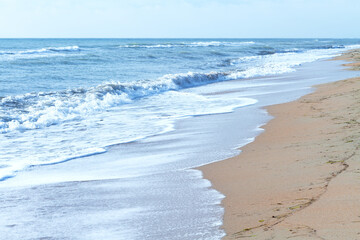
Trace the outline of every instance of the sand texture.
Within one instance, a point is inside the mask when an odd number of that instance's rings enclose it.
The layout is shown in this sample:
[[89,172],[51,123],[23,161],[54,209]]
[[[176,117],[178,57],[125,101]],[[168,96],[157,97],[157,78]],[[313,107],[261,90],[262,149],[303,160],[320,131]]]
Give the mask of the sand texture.
[[[241,154],[233,158],[201,167],[205,177],[211,181],[214,187],[226,196],[222,203],[225,209],[224,222],[223,227],[228,235],[223,239],[360,239],[360,83],[360,79],[356,78],[318,86],[316,92],[305,96],[294,102],[272,106],[267,109],[274,118],[264,127],[265,132],[256,138],[254,142],[243,147]],[[360,51],[353,51],[340,58],[355,60],[360,59]],[[360,65],[356,63],[349,64],[355,71]]]

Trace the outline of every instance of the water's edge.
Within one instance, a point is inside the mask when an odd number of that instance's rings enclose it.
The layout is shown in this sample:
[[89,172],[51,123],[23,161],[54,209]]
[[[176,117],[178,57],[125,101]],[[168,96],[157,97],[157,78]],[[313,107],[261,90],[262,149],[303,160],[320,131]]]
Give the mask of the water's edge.
[[[319,61],[330,61],[336,64],[340,71],[345,73],[344,78],[336,79],[331,79],[331,80],[311,85],[309,91],[303,94],[298,96],[294,99],[289,100],[284,102],[280,102],[268,105],[265,105],[259,108],[265,112],[268,118],[266,121],[257,127],[260,130],[253,138],[249,139],[249,142],[243,144],[237,148],[238,151],[230,157],[225,159],[219,160],[201,165],[193,168],[194,169],[199,171],[202,173],[202,177],[210,182],[210,188],[213,189],[223,196],[221,203],[224,212],[225,214],[226,208],[224,204],[224,200],[226,199],[226,195],[222,194],[221,189],[213,187],[211,176],[209,177],[206,173],[206,168],[211,167],[214,162],[225,162],[237,156],[241,155],[242,148],[251,143],[256,144],[256,139],[260,134],[264,134],[266,132],[263,127],[264,127],[268,124],[270,120],[276,119],[276,116],[270,115],[267,110],[267,108],[277,105],[287,104],[292,102],[297,101],[301,98],[317,91],[317,86],[334,82],[347,80],[347,79],[360,76],[357,72],[350,72],[348,67],[345,67],[345,64],[349,63],[349,61],[336,59],[338,57],[334,57],[329,59]],[[223,224],[224,214],[222,220],[221,228],[224,232],[224,236],[220,239],[222,239],[227,236]],[[313,62],[309,64],[314,64]],[[207,177],[203,176],[206,175]]]
[[[225,233],[220,229],[224,209],[220,204],[224,196],[211,187],[211,183],[203,178],[202,173],[193,168],[204,164],[229,158],[239,153],[238,148],[250,142],[262,131],[259,127],[271,119],[263,107],[292,101],[314,90],[310,86],[317,84],[339,80],[355,74],[343,71],[338,62],[319,61],[314,63],[302,65],[295,73],[254,79],[248,82],[223,82],[197,89],[201,94],[238,95],[242,98],[244,94],[255,96],[258,102],[253,105],[236,109],[231,113],[208,115],[181,119],[176,123],[173,131],[133,142],[109,147],[105,153],[78,159],[60,164],[34,167],[28,171],[21,172],[16,177],[0,183],[0,200],[4,202],[0,216],[0,231],[4,237],[22,239],[49,237],[65,239],[96,239],[100,237],[108,239],[166,239],[169,235],[174,239],[221,239]],[[331,69],[324,75],[325,69]]]

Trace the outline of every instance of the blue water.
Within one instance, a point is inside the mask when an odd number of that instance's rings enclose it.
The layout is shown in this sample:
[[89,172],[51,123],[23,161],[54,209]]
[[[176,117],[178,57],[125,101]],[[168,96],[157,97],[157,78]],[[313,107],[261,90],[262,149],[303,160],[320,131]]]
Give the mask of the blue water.
[[[347,50],[360,47],[359,39],[0,39],[0,178],[2,186],[52,184],[74,181],[88,185],[87,181],[95,180],[114,181],[103,185],[118,186],[122,206],[119,220],[117,215],[98,214],[112,223],[119,221],[126,227],[111,234],[103,229],[92,237],[96,238],[119,239],[153,239],[161,232],[159,239],[168,239],[168,234],[177,232],[177,239],[219,239],[223,233],[220,229],[222,208],[218,205],[223,195],[208,189],[209,183],[202,179],[200,173],[186,172],[189,168],[234,155],[234,148],[252,140],[259,130],[257,126],[268,119],[265,112],[259,111],[259,107],[293,99],[306,92],[311,85],[336,79],[337,68],[326,78],[322,72],[315,74],[314,69],[306,71],[306,65],[338,55]],[[44,200],[19,201],[18,208],[7,209],[15,219],[26,210],[31,216],[33,209],[29,206],[45,204],[46,197],[42,191],[33,194]],[[81,235],[80,230],[90,226],[83,222],[67,232],[52,231],[53,237],[75,239],[74,235]],[[48,232],[35,233],[36,225],[24,225],[17,236],[45,237]],[[164,219],[172,219],[174,214],[182,214],[184,225],[194,218],[192,225],[176,230],[179,224]],[[62,199],[63,194],[53,191],[54,198],[59,199],[55,204],[79,204],[73,199]],[[168,229],[157,229],[151,216],[167,221]],[[158,191],[151,201],[146,201],[152,187]],[[198,211],[195,215],[188,214],[193,203]],[[71,194],[77,191],[72,185],[65,185]],[[44,217],[44,229],[46,224],[53,216],[49,214]],[[16,190],[13,194],[20,199],[24,192]],[[168,204],[179,198],[178,193],[184,198],[176,204]],[[141,224],[145,231],[142,236],[136,226]],[[232,113],[243,120],[235,121],[233,116],[222,113]],[[90,192],[97,191],[99,187],[90,184]],[[60,219],[54,225],[63,223],[68,216]],[[207,120],[201,120],[195,116],[208,116]],[[46,192],[57,188],[49,186]],[[104,212],[111,210],[102,206]],[[11,219],[9,213],[4,216]]]
[[[226,112],[238,107],[254,103],[256,100],[247,98],[237,99],[215,99],[195,94],[180,92],[184,89],[224,81],[279,74],[294,71],[295,67],[304,63],[331,56],[359,43],[359,40],[340,39],[166,39],[1,39],[0,44],[0,137],[2,154],[0,158],[0,179],[11,176],[28,166],[59,162],[76,157],[105,151],[105,147],[114,144],[128,142],[170,130],[175,120],[187,116]],[[45,149],[40,153],[37,149]]]
[[175,74],[191,72],[206,73],[213,72],[226,73],[246,71],[252,63],[249,59],[240,59],[244,57],[256,57],[277,54],[299,54],[309,51],[343,48],[348,45],[357,44],[359,40],[307,39],[284,40],[280,39],[178,39],[0,39],[1,83],[0,96],[17,95],[32,92],[46,92],[70,89],[95,87],[101,84],[113,81],[123,83],[132,83],[147,80],[153,81],[167,74]]

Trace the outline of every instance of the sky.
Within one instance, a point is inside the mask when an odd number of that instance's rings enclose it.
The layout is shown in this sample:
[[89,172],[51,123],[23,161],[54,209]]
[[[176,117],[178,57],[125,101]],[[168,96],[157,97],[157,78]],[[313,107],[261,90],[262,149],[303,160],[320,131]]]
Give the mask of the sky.
[[0,38],[159,38],[360,38],[360,33],[360,0],[355,0],[0,0]]

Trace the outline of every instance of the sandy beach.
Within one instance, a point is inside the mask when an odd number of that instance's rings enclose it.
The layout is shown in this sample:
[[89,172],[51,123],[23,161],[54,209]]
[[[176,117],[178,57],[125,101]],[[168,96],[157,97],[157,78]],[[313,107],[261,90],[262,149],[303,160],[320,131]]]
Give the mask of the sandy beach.
[[99,1],[81,1],[59,0],[52,1],[0,0],[0,240],[223,240],[246,239],[313,239],[360,240],[360,32],[356,30],[360,21],[360,1],[261,0]]
[[[215,188],[226,196],[222,203],[225,209],[224,222],[223,227],[227,234],[226,239],[360,239],[360,164],[358,160],[360,155],[359,147],[360,139],[360,78],[354,78],[332,83],[316,86],[316,91],[294,102],[268,107],[267,111],[275,118],[264,126],[265,132],[257,137],[254,142],[247,145],[241,149],[242,153],[235,157],[201,167],[205,178],[210,180]],[[356,50],[345,54],[338,59],[355,62],[360,59],[360,52]],[[351,63],[347,66],[355,70],[359,70],[359,63]]]

